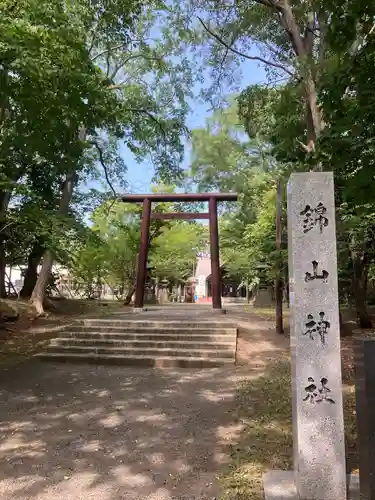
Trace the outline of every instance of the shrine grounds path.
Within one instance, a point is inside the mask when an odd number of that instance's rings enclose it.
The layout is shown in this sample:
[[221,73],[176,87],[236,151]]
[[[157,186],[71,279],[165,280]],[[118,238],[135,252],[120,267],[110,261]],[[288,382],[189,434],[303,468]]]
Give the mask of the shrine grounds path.
[[[182,369],[172,370],[42,363],[32,359],[0,369],[0,500],[211,500],[215,498],[249,500],[261,498],[261,474],[266,468],[289,468],[291,453],[291,413],[288,350],[288,338],[276,335],[273,322],[242,307],[229,307],[228,315],[239,322],[238,361],[236,366],[197,370]],[[200,314],[206,314],[203,305]],[[187,308],[187,318],[191,310]]]

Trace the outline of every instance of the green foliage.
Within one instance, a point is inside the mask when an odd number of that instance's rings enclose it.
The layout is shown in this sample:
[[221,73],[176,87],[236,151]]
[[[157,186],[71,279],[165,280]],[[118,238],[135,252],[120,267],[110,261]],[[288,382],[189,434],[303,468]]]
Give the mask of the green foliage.
[[[50,249],[58,260],[70,262],[68,249],[73,233],[78,245],[82,236],[76,229],[93,209],[126,187],[127,166],[123,158],[124,146],[140,161],[150,157],[154,164],[156,177],[171,180],[181,176],[182,140],[185,133],[186,98],[191,87],[191,76],[189,63],[172,60],[173,50],[162,36],[155,39],[155,25],[159,23],[158,16],[166,7],[157,0],[146,6],[139,0],[90,1],[86,0],[40,0],[22,0],[16,3],[6,0],[0,3],[0,256],[3,276],[4,254],[7,261],[25,261],[34,241],[42,241],[44,247]],[[60,199],[66,175],[72,175],[75,183],[70,211],[61,208]],[[87,183],[93,181],[104,184],[105,194],[93,189],[87,190]],[[21,250],[13,235],[25,233]],[[0,281],[0,295],[4,291]],[[8,210],[10,200],[13,209]]]
[[263,141],[267,133],[259,127],[259,133],[255,139],[248,139],[243,132],[242,124],[236,114],[237,108],[236,103],[231,100],[231,105],[215,112],[208,120],[205,128],[193,131],[192,172],[199,188],[204,191],[215,189],[226,191],[236,191],[239,195],[238,205],[228,204],[220,219],[220,243],[223,263],[228,274],[241,279],[250,288],[256,287],[260,282],[267,283],[274,279],[276,263],[281,259],[281,264],[285,267],[285,254],[276,253],[275,240],[275,208],[276,180],[280,174],[280,166],[270,154],[269,144]]
[[111,205],[107,202],[94,211],[92,218],[92,225],[73,253],[72,258],[69,262],[69,269],[76,280],[84,284],[88,295],[99,285],[104,281],[114,289],[123,293],[125,288],[131,287],[135,277],[137,256],[139,244],[139,210],[137,206],[124,204],[119,202]]
[[0,161],[3,185],[16,180],[28,171],[29,166],[36,165],[43,169],[52,164],[64,169],[72,157],[77,158],[81,155],[83,145],[78,136],[78,128],[84,119],[87,128],[91,129],[101,125],[100,116],[96,107],[104,97],[100,74],[90,60],[82,33],[73,25],[63,7],[63,2],[56,0],[52,2],[25,0],[14,4],[10,9],[10,2],[1,2],[0,7],[0,52],[1,56],[0,77],[1,94],[0,99]]
[[207,244],[207,227],[197,223],[181,221],[174,221],[161,228],[160,234],[152,242],[150,257],[150,262],[153,277],[161,279],[165,278],[173,282],[182,282],[192,275],[197,253],[205,248]]
[[295,168],[302,164],[306,165],[306,155],[301,147],[306,133],[305,117],[302,96],[303,90],[300,85],[286,84],[273,89],[265,85],[252,85],[242,91],[238,98],[238,113],[250,137],[258,137],[271,147],[272,153],[278,161],[285,163],[292,162]]
[[272,284],[276,276],[276,264],[281,271],[286,269],[287,261],[286,251],[276,251],[275,235],[276,231],[275,225],[276,217],[276,178],[274,172],[254,172],[249,184],[245,187],[236,212],[223,216],[220,228],[222,254],[225,267],[229,274],[241,278],[243,283],[247,283],[250,288],[255,288],[260,284]]
[[[137,205],[118,202],[111,205],[107,202],[97,209],[92,216],[92,226],[90,230],[77,248],[69,266],[72,274],[76,279],[86,284],[88,292],[93,290],[97,284],[104,281],[121,294],[132,289],[135,281],[136,275],[140,236],[140,223],[141,207]],[[207,228],[198,223],[181,221],[169,222],[152,221],[150,230],[151,234],[149,260],[153,277],[161,279],[167,278],[174,282],[182,281],[191,275],[196,259],[196,253],[207,245]],[[161,212],[169,210],[168,204],[156,204],[155,211]]]

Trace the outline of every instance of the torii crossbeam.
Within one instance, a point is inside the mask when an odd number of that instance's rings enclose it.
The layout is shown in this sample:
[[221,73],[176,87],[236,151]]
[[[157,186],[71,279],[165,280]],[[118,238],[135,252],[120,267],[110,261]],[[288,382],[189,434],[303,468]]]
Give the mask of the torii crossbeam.
[[[144,291],[146,279],[150,226],[150,219],[185,219],[189,220],[198,219],[209,219],[211,263],[212,304],[214,309],[221,309],[221,289],[218,228],[217,207],[217,201],[236,201],[239,197],[234,193],[194,193],[174,194],[139,194],[125,195],[120,198],[123,202],[132,203],[143,203],[143,210],[141,224],[141,233],[135,296],[135,308],[142,309],[144,304]],[[208,202],[209,209],[208,213],[151,213],[152,202],[195,202]]]

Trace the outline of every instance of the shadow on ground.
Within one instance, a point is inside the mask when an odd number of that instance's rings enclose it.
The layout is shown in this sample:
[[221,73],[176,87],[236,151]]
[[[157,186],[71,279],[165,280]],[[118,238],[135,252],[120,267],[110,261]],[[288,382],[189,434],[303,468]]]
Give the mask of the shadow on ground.
[[[256,414],[263,410],[257,398],[259,376],[264,376],[267,364],[282,352],[273,342],[273,333],[254,328],[251,335],[252,351],[243,351],[241,366],[199,370],[172,370],[140,369],[106,366],[40,364],[32,360],[0,372],[0,392],[3,404],[0,410],[1,431],[0,448],[0,498],[11,498],[15,500],[67,500],[90,499],[111,500],[160,499],[211,500],[219,495],[219,475],[229,467],[235,451],[232,444],[240,441],[246,422],[240,415],[242,384],[253,384],[252,400],[245,403]],[[275,441],[279,430],[270,427],[266,436]],[[254,441],[255,449],[261,445],[261,441]],[[251,340],[245,339],[244,343],[248,348]]]
[[259,500],[263,499],[262,474],[265,470],[291,468],[291,404],[290,365],[287,353],[289,339],[275,334],[273,324],[250,315],[243,317],[232,309],[227,319],[239,321],[238,366],[199,370],[172,370],[140,369],[106,366],[40,364],[36,361],[29,361],[0,372],[0,394],[3,402],[0,412],[0,498],[18,500],[136,500],[211,500],[215,497],[227,500]]
[[211,498],[214,490],[213,477],[227,459],[225,451],[229,439],[235,439],[239,428],[234,412],[233,390],[234,382],[229,371],[210,370],[194,372],[183,372],[125,369],[116,367],[58,366],[29,362],[13,372],[8,380],[1,379],[2,391],[1,427],[2,435],[0,447],[2,464],[0,475],[0,497],[18,499],[77,498],[108,500],[112,499],[165,498],[187,495],[198,498]]

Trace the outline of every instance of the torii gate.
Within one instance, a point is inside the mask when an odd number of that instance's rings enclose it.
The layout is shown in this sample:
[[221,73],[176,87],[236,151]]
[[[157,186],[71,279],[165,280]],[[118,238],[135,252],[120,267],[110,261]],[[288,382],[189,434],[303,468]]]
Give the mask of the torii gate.
[[[211,267],[212,301],[213,309],[222,309],[221,298],[219,248],[217,206],[217,201],[236,201],[239,197],[234,193],[186,193],[184,194],[139,194],[125,195],[121,197],[122,202],[135,203],[143,202],[143,208],[141,224],[141,233],[135,296],[135,309],[142,309],[144,304],[144,292],[147,270],[147,262],[148,256],[150,220],[153,219],[163,220],[168,219],[183,219],[187,220],[202,219],[209,219],[211,262]],[[185,212],[171,213],[151,213],[151,208],[152,202],[185,202],[208,202],[209,209],[208,213],[189,213]]]

